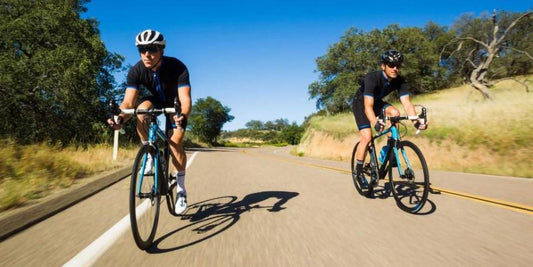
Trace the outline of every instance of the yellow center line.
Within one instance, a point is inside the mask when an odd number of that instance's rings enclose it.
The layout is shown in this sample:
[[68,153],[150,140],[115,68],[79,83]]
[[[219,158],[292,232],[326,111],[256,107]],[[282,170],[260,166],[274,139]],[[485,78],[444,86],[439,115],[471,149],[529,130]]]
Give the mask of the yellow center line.
[[484,197],[450,190],[431,186],[433,190],[444,193],[449,195],[456,196],[467,199],[472,200],[483,203],[501,207],[512,210],[520,212],[527,214],[533,215],[533,207],[528,206],[510,202]]
[[[533,207],[505,201],[485,197],[466,193],[459,192],[433,186],[430,186],[431,190],[430,192],[438,192],[467,199],[476,201],[482,203],[500,207],[519,212],[527,214],[533,215]],[[294,160],[279,157],[270,155],[264,155],[247,151],[246,150],[242,150],[243,153],[258,157],[273,159],[280,161],[292,163],[322,169],[331,170],[347,174],[351,174],[351,170],[342,169],[333,167],[326,166],[318,164],[310,163]]]
[[288,159],[270,155],[265,155],[257,153],[251,153],[245,150],[241,150],[244,154],[248,154],[253,156],[266,158],[273,159],[280,161],[292,163],[307,166],[315,167],[315,168],[331,170],[349,174],[352,173],[350,172],[352,171],[343,169],[332,167],[316,164],[293,160]]

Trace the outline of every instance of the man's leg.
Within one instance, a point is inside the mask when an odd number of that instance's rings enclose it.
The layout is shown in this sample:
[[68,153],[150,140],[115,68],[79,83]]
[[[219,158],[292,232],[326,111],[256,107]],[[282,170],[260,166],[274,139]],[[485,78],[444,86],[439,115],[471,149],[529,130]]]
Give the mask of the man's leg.
[[[144,114],[138,114],[137,117],[137,122],[136,127],[141,143],[144,145],[148,144],[148,130],[150,122],[150,118],[148,115]],[[153,160],[149,154],[148,156],[144,173],[145,175],[150,174],[154,175],[153,174]],[[142,102],[141,103],[137,108],[144,109],[148,109],[153,107],[153,105],[150,101],[146,100]]]
[[178,126],[178,128],[175,128],[171,137],[169,140],[172,157],[172,163],[174,171],[172,172],[172,176],[176,177],[177,183],[177,195],[176,197],[177,201],[175,207],[175,212],[179,214],[183,212],[186,208],[187,204],[186,198],[187,194],[185,187],[185,174],[187,157],[182,143],[185,133],[184,129]]
[[368,183],[366,179],[364,177],[362,173],[363,169],[364,158],[365,158],[368,145],[370,143],[371,137],[372,132],[370,128],[365,128],[360,130],[360,142],[357,148],[356,153],[356,177],[358,178],[362,188],[364,188],[368,187]]

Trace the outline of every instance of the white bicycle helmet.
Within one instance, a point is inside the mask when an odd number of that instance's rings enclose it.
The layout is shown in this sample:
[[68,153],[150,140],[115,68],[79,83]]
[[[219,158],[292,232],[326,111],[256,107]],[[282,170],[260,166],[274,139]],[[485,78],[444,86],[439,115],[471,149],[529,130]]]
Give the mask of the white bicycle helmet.
[[143,31],[136,36],[135,43],[136,46],[157,45],[158,45],[164,48],[166,44],[166,41],[161,33],[157,31],[149,29]]
[[384,52],[381,57],[381,63],[390,64],[401,64],[403,61],[403,55],[399,52],[395,50],[389,50],[385,52]]

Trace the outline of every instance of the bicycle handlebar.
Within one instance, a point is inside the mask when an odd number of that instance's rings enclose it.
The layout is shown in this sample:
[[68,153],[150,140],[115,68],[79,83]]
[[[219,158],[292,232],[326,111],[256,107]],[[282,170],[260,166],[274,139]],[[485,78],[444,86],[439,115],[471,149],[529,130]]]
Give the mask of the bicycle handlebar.
[[176,108],[163,108],[161,109],[152,108],[148,109],[124,109],[120,110],[120,113],[125,114],[131,115],[142,114],[157,114],[155,115],[162,114],[172,114],[177,113],[176,110]]
[[[385,116],[385,109],[383,109],[382,114],[379,115],[381,116],[378,116],[378,120],[385,121],[389,120],[392,123],[398,122],[402,120],[421,120],[421,124],[425,124],[427,120],[427,111],[425,107],[422,107],[422,109],[421,114],[417,115],[409,116],[397,116],[389,117]],[[416,134],[418,135],[419,134],[421,130],[417,128]]]
[[174,107],[170,108],[166,108],[158,109],[154,108],[146,109],[120,109],[117,105],[113,98],[109,104],[109,115],[114,121],[113,115],[124,114],[132,115],[143,114],[153,114],[157,115],[162,114],[176,114],[179,118],[181,115],[181,105],[177,97],[174,100]]

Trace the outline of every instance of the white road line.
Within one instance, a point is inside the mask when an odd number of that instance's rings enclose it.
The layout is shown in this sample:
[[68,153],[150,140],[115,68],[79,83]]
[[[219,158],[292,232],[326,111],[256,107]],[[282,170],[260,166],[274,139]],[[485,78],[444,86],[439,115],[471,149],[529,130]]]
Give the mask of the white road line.
[[[62,266],[69,267],[88,266],[92,266],[99,258],[102,255],[118,240],[118,238],[128,231],[130,228],[130,224],[129,213],[117,223],[89,245],[70,260]],[[188,159],[186,167],[187,169],[191,165],[195,158],[198,152],[194,152],[190,159]],[[143,205],[146,207],[141,209],[141,205],[137,208],[138,214],[143,213],[147,210],[147,205]]]

